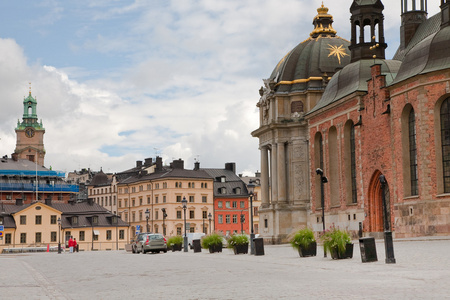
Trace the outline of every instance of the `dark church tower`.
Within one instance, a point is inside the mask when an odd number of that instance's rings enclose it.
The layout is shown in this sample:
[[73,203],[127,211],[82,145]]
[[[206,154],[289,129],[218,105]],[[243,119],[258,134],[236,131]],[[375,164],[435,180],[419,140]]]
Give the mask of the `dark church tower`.
[[450,25],[450,0],[441,0],[441,15],[442,17],[441,28],[443,28]]
[[401,17],[402,19],[402,23],[400,31],[400,46],[399,50],[402,50],[406,48],[414,35],[419,25],[423,23],[427,18],[427,0],[402,0],[402,13]]
[[384,17],[382,11],[384,10],[384,6],[380,0],[354,0],[350,10],[352,15],[351,18],[351,44],[349,48],[351,51],[351,63],[363,59],[375,58],[385,59],[385,50],[387,47],[384,36]]

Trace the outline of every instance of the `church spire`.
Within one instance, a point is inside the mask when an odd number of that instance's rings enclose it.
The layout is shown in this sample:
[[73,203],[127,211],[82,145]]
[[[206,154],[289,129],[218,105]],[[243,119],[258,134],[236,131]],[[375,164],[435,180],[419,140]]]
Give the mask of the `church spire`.
[[354,1],[350,9],[351,15],[351,44],[349,48],[351,51],[351,63],[363,59],[367,59],[375,57],[381,59],[385,59],[385,50],[387,46],[384,35],[384,16],[383,14],[384,6],[380,0],[354,0]]
[[402,0],[401,3],[402,4],[401,9],[402,13],[401,17],[402,23],[400,30],[400,49],[405,49],[408,45],[415,33],[420,24],[422,24],[427,18],[427,0]]
[[324,6],[323,1],[321,7],[317,9],[318,15],[314,18],[313,22],[314,28],[310,35],[312,38],[316,38],[320,36],[321,35],[328,35],[335,36],[337,32],[337,31],[333,29],[332,25],[333,21],[333,16],[329,14],[328,13],[328,8]]

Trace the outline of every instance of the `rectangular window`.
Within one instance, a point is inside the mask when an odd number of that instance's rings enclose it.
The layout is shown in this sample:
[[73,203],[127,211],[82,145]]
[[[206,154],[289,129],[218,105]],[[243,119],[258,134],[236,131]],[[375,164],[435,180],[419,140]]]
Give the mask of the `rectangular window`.
[[222,201],[218,201],[218,208],[222,208],[223,206],[223,202]]
[[35,218],[35,224],[37,225],[41,225],[42,223],[42,216],[40,215],[36,215]]
[[159,200],[159,198],[157,195],[155,198],[155,204],[158,204]]
[[189,202],[192,203],[194,202],[194,196],[189,196]]
[[226,201],[226,208],[230,208],[230,201]]
[[11,244],[11,235],[12,234],[9,233],[5,234],[5,244]]
[[92,217],[93,223],[93,224],[97,225],[98,223],[98,216],[94,216]]
[[181,235],[181,227],[177,227],[177,235]]
[[139,199],[140,206],[144,205],[143,204],[143,200],[141,196]]
[[98,241],[99,237],[97,234],[96,236],[93,232],[93,239],[94,241]]
[[57,216],[55,215],[51,215],[51,218],[50,223],[53,224],[57,224]]
[[136,220],[136,216],[135,212],[132,212],[132,222],[135,222]]
[[181,202],[181,196],[176,196],[176,202]]
[[72,225],[77,225],[78,223],[78,217],[77,216],[73,216],[72,219]]
[[245,201],[240,201],[240,207],[241,209],[245,209]]
[[163,199],[163,203],[166,203],[166,196],[164,194]]
[[122,202],[120,199],[118,202],[118,207],[121,208],[122,206]]
[[26,233],[21,233],[20,236],[20,242],[21,244],[25,244],[26,242]]
[[26,225],[26,216],[20,216],[20,224],[22,225]]
[[79,241],[84,241],[85,239],[85,231],[80,231],[79,234]]
[[181,219],[181,211],[177,211],[177,219]]
[[237,220],[238,220],[237,215],[233,215],[233,224],[237,224],[238,223]]
[[132,207],[135,207],[135,199],[132,199]]
[[150,204],[151,202],[151,198],[149,197],[147,197],[147,204]]
[[207,211],[202,211],[202,217],[203,219],[207,219]]
[[218,222],[219,224],[223,224],[223,215],[218,215]]
[[125,235],[125,231],[123,230],[119,230],[119,239],[122,240],[124,239]]
[[142,211],[139,211],[139,220],[142,221],[143,215]]
[[191,210],[189,213],[190,219],[195,219],[195,211]]
[[159,216],[159,212],[157,211],[155,211],[155,219],[157,220]]
[[231,223],[230,216],[231,215],[226,215],[226,223],[229,224]]
[[107,240],[111,240],[112,238],[112,231],[111,230],[107,230],[106,233],[106,238]]
[[202,196],[202,203],[207,203],[207,196]]
[[51,242],[56,242],[57,238],[57,232],[51,232]]
[[232,203],[232,207],[235,208],[237,208],[237,201],[233,201]]
[[42,239],[42,233],[40,232],[36,232],[35,235],[35,243],[41,243]]

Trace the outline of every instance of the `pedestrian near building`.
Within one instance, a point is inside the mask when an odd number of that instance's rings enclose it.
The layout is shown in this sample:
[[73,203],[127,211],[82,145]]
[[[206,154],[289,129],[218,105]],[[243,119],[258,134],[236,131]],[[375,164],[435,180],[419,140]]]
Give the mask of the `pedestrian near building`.
[[78,245],[75,237],[73,240],[73,245],[75,253],[76,252],[78,252]]
[[73,249],[74,243],[72,238],[71,236],[68,242],[69,249],[70,251],[68,252],[73,253]]

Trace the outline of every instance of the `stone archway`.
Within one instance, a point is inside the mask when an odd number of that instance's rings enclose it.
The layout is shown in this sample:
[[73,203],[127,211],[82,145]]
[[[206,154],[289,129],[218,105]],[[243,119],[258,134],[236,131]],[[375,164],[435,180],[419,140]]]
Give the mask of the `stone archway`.
[[[382,199],[382,190],[380,181],[379,177],[383,174],[378,170],[373,174],[369,188],[368,198],[369,206],[368,214],[369,224],[368,232],[383,232],[384,230],[383,206]],[[390,217],[390,207],[389,186],[386,182],[384,191],[388,210],[388,214]]]

